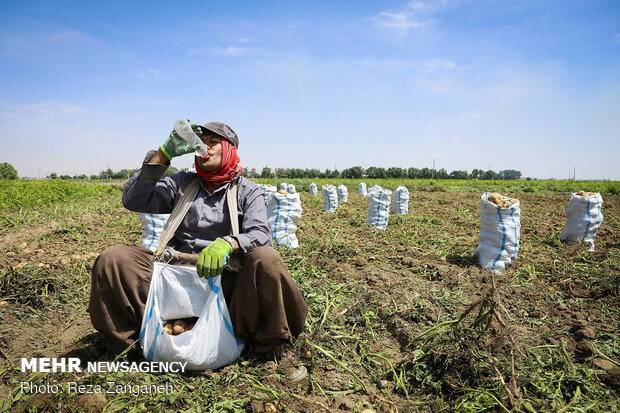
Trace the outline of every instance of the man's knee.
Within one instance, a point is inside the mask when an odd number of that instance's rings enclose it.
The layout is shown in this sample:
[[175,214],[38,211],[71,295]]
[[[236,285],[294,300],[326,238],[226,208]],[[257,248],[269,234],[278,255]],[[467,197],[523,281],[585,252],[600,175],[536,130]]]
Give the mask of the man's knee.
[[283,262],[279,252],[270,246],[263,246],[254,248],[249,255],[249,259],[257,263],[264,271],[269,272],[274,272],[274,270],[280,270],[283,266]]
[[104,277],[110,272],[119,273],[124,273],[123,268],[135,268],[136,266],[143,267],[152,267],[152,256],[148,250],[141,248],[130,246],[117,245],[109,247],[100,254],[93,265],[92,272],[93,277],[99,278]]

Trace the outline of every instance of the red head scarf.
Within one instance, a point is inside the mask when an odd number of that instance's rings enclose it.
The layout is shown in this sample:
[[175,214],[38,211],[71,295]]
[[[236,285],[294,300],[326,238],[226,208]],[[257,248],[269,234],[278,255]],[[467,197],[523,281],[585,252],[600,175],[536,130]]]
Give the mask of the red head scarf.
[[237,153],[236,148],[225,139],[221,139],[222,153],[222,158],[220,167],[215,172],[211,173],[206,172],[199,168],[198,159],[195,159],[195,168],[199,176],[209,183],[217,185],[222,185],[233,181],[241,174],[243,170],[242,166],[238,165],[240,158]]

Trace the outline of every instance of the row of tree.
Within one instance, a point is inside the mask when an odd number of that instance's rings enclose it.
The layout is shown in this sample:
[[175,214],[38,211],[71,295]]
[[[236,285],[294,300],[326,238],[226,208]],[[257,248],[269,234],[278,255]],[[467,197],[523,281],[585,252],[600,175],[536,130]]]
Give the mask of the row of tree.
[[[312,179],[324,178],[335,179],[360,179],[364,178],[375,179],[395,178],[400,179],[454,179],[509,180],[516,180],[521,178],[521,172],[516,170],[504,170],[497,172],[491,170],[485,171],[476,168],[472,172],[457,170],[449,173],[444,169],[435,170],[428,168],[406,168],[392,167],[388,168],[378,167],[370,167],[365,169],[360,166],[355,166],[342,171],[326,169],[324,172],[317,169],[277,168],[273,170],[265,166],[260,173],[254,168],[244,170],[243,175],[249,178]],[[48,179],[128,179],[137,169],[123,169],[115,172],[109,168],[89,177],[85,174],[71,176],[67,175],[59,175],[54,172],[47,176]],[[17,172],[13,166],[7,163],[0,163],[0,179],[17,179]],[[169,167],[166,172],[165,177],[180,171],[176,167]]]
[[248,170],[244,170],[244,175],[249,178],[282,178],[293,179],[298,178],[302,179],[325,178],[336,179],[340,178],[349,179],[360,179],[364,178],[375,179],[395,178],[399,179],[460,179],[464,180],[469,179],[494,180],[515,180],[520,179],[522,175],[520,171],[514,170],[504,170],[497,172],[491,170],[485,171],[478,169],[474,169],[470,174],[468,171],[458,170],[449,173],[444,169],[434,170],[426,167],[420,169],[412,167],[408,168],[392,167],[387,169],[382,167],[370,167],[365,169],[360,166],[355,166],[342,171],[325,169],[324,173],[317,169],[281,168],[272,169],[268,167],[264,167],[260,173],[254,168]]
[[[85,174],[77,175],[69,176],[71,175],[59,175],[54,172],[47,176],[47,179],[64,179],[62,180],[73,179],[81,180],[88,179],[98,180],[121,179],[127,179],[137,171],[137,169],[122,169],[119,171],[114,171],[109,168],[106,170],[104,170],[97,174],[90,175],[90,177]],[[180,171],[174,167],[169,167],[165,172],[164,176],[169,176]]]

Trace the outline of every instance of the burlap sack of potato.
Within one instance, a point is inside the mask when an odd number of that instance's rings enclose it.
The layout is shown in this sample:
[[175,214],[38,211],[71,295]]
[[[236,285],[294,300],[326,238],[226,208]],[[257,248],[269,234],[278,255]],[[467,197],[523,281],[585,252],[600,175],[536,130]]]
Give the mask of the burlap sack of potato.
[[296,236],[297,224],[301,217],[303,209],[302,210],[300,195],[299,193],[285,193],[277,192],[271,193],[267,201],[267,216],[268,226],[272,234],[274,245],[283,246],[287,246],[294,248],[298,248],[298,240]]
[[314,196],[316,196],[318,193],[318,189],[316,184],[315,183],[311,183],[309,189],[310,194]]
[[360,196],[365,197],[367,197],[368,193],[367,189],[367,185],[363,182],[362,182],[358,184],[358,189]]
[[368,192],[368,211],[366,223],[371,226],[384,231],[386,230],[388,224],[391,198],[391,191],[382,188],[376,185]]
[[266,206],[267,204],[267,200],[270,194],[278,191],[278,188],[275,186],[270,185],[266,184],[260,184],[261,189],[262,187],[265,204]]
[[518,253],[520,236],[520,204],[518,200],[512,198],[501,196],[501,194],[485,192],[481,198],[481,204],[479,212],[481,225],[479,244],[476,250],[479,265],[484,269],[493,272],[497,271],[501,272],[511,265]]
[[348,188],[344,185],[342,184],[337,187],[337,191],[338,201],[341,202],[348,202]]
[[337,190],[335,186],[331,185],[323,185],[322,187],[323,201],[324,199],[323,206],[323,212],[333,212],[335,213],[338,207],[338,201]]
[[140,213],[139,218],[143,226],[141,243],[140,247],[146,248],[154,252],[157,250],[158,243],[160,235],[170,215],[170,214]]
[[[197,370],[216,369],[232,363],[238,358],[245,346],[244,342],[235,337],[227,307],[221,287],[221,276],[206,279],[198,276],[195,267],[178,266],[155,262],[153,275],[143,317],[139,341],[145,358],[150,361],[173,362],[187,362],[186,369]],[[199,317],[191,330],[178,335],[163,334],[166,321],[186,318]]]
[[571,199],[566,210],[567,218],[566,222],[560,237],[561,241],[568,243],[575,243],[582,242],[590,245],[588,251],[593,252],[595,249],[594,240],[597,231],[601,225],[603,220],[602,209],[603,200],[600,193],[591,193],[581,191],[571,194]]
[[398,186],[394,192],[392,208],[392,213],[397,214],[408,214],[409,193],[408,189],[404,186]]

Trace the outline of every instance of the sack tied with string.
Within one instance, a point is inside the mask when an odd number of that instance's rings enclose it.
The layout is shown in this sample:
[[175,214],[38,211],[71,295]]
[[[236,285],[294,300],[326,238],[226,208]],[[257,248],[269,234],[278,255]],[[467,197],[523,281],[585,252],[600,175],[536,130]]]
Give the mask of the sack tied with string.
[[140,213],[139,218],[143,226],[141,243],[140,247],[146,248],[154,252],[157,250],[159,238],[168,219],[170,214]]
[[595,249],[594,240],[595,236],[603,221],[602,208],[603,200],[600,193],[587,193],[581,192],[571,194],[571,198],[566,210],[567,219],[559,240],[568,243],[583,243],[590,244],[588,251],[593,252]]
[[404,186],[398,186],[394,192],[392,208],[392,213],[397,214],[408,214],[409,193],[408,189]]
[[362,182],[358,184],[358,189],[360,196],[365,197],[367,197],[368,193],[366,184],[364,182]]
[[314,196],[318,194],[318,189],[316,184],[315,183],[311,183],[309,189],[310,194]]
[[270,185],[266,184],[260,184],[261,189],[262,187],[265,204],[266,206],[267,204],[267,199],[269,198],[270,194],[271,193],[279,191],[277,190],[279,189],[275,186]]
[[272,235],[274,244],[280,246],[287,246],[294,248],[298,248],[298,240],[296,236],[297,224],[301,217],[303,209],[302,210],[300,195],[299,193],[289,194],[284,194],[277,192],[270,194],[267,200],[267,214],[268,226]]
[[322,185],[323,203],[323,212],[336,212],[338,205],[338,201],[337,190],[335,186],[331,185]]
[[341,202],[348,202],[348,188],[344,185],[342,184],[337,187],[337,191],[338,201]]
[[384,189],[379,186],[374,186],[368,193],[368,211],[366,223],[371,226],[381,230],[385,231],[388,223],[392,191]]

